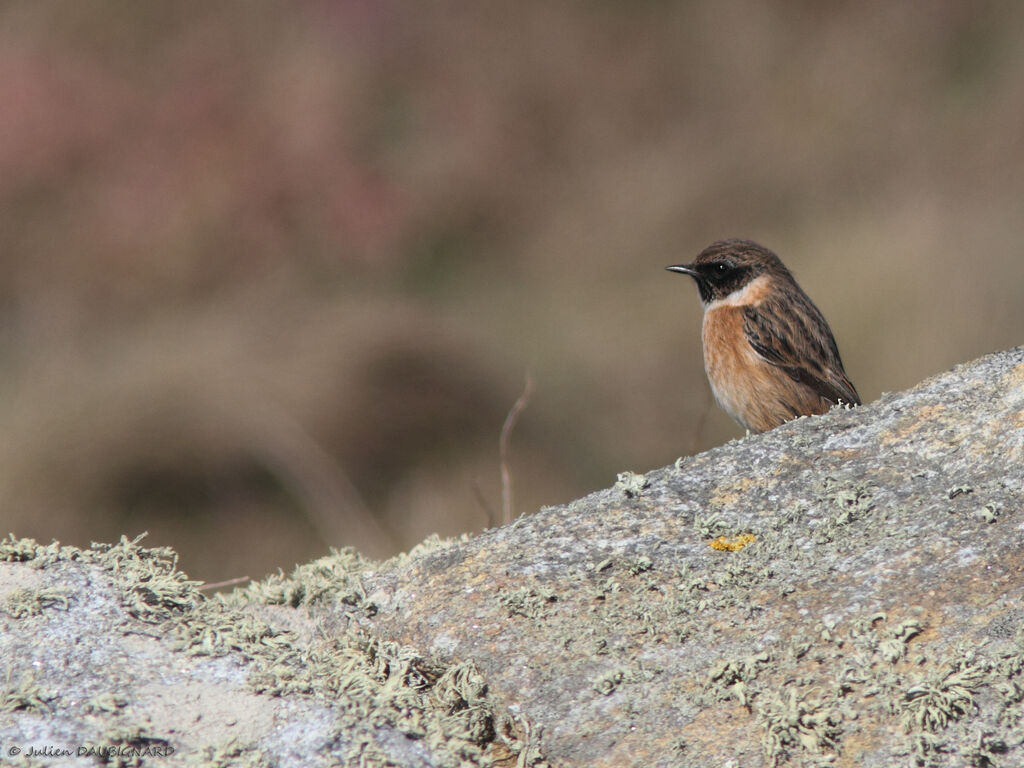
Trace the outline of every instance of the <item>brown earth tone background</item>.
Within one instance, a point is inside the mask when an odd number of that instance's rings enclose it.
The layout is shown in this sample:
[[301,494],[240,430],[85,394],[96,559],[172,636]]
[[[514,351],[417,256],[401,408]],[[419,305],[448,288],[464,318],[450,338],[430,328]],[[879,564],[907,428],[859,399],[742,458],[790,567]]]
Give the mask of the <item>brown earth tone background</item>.
[[529,370],[537,386],[510,445],[516,512],[528,513],[609,485],[621,469],[651,470],[740,434],[711,403],[699,356],[700,307],[692,284],[662,271],[722,236],[750,236],[779,251],[831,322],[850,374],[866,402],[965,360],[1024,341],[1024,131],[1024,5],[935,1],[923,10],[910,4],[777,2],[426,4],[363,2],[125,5],[43,2],[0,5],[0,455],[0,530],[79,545],[149,530],[148,546],[173,545],[190,576],[207,580],[266,573],[350,544],[375,557],[405,549],[428,535],[482,529],[500,502],[498,434]]

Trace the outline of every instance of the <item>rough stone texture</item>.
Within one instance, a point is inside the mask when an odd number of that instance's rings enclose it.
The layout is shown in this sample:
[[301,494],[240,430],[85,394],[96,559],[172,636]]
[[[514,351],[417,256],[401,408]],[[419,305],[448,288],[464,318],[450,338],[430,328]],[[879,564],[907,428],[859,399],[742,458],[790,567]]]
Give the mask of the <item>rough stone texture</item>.
[[[385,570],[372,581],[381,594],[375,630],[440,656],[474,660],[500,706],[515,707],[541,730],[544,755],[555,763],[580,766],[767,765],[782,763],[864,766],[901,764],[1024,765],[1020,668],[1024,472],[1024,349],[979,360],[863,408],[804,419],[679,462],[678,466],[622,479],[618,486]],[[726,545],[747,532],[757,541],[733,552],[708,545],[721,535]]]
[[[274,577],[228,599],[208,600],[177,570],[170,550],[145,550],[129,540],[82,550],[10,538],[0,543],[0,685],[0,765],[60,765],[327,766],[473,766],[503,755],[518,755],[515,738],[496,734],[481,680],[469,665],[436,665],[415,653],[369,636],[343,616],[356,600],[351,581],[365,564],[353,553],[339,553],[297,569],[294,578]],[[335,631],[322,631],[328,619]]]
[[145,758],[147,764],[357,765],[758,766],[1024,765],[1024,568],[1024,347],[968,364],[868,406],[790,423],[763,435],[743,439],[643,476],[624,473],[615,487],[468,539],[428,543],[406,556],[376,565],[345,551],[221,599],[206,601],[162,558],[132,544],[83,552],[10,540],[0,550],[0,590],[0,654],[9,672],[0,699],[1,746],[112,741],[175,746],[173,758]]

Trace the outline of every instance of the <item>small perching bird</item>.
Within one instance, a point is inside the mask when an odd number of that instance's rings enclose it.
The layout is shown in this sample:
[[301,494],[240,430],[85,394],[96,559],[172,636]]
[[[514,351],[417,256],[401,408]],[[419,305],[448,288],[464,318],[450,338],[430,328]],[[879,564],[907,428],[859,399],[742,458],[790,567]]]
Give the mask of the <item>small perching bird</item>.
[[730,239],[711,243],[691,264],[668,266],[668,270],[685,274],[695,279],[704,308],[702,336],[705,368],[711,388],[719,405],[747,430],[762,433],[798,416],[824,413],[837,404],[860,405],[860,397],[845,372],[831,329],[823,316],[775,253],[750,240]]

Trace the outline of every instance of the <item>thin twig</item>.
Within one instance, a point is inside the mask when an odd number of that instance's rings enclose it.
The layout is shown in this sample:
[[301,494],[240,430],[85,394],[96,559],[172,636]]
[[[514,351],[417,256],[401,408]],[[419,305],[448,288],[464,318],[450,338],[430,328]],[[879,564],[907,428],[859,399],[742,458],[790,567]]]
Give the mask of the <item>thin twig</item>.
[[689,453],[691,455],[695,455],[699,446],[701,437],[703,432],[707,417],[712,407],[712,391],[707,387],[703,406],[699,414],[697,422],[692,431],[692,438]]
[[501,466],[503,523],[507,524],[512,521],[512,495],[511,478],[507,458],[510,433],[527,405],[533,389],[534,383],[532,376],[527,372],[525,378],[524,390],[508,413],[501,431],[499,443],[499,453]]
[[250,581],[250,577],[244,576],[223,581],[203,584],[197,588],[201,591],[214,589]]
[[487,516],[488,527],[493,527],[497,524],[495,512],[487,500],[484,494],[478,477],[473,477],[472,482],[472,487],[475,499]]

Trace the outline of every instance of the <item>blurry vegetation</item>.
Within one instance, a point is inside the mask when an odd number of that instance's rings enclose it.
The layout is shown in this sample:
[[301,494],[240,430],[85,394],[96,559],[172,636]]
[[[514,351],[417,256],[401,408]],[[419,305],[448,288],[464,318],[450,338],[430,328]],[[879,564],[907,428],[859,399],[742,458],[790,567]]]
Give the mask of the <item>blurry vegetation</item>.
[[1024,6],[1006,3],[711,2],[450,4],[321,2],[221,4],[6,3],[0,6],[0,478],[1,531],[77,544],[150,530],[150,545],[173,544],[195,578],[256,577],[347,543],[378,556],[406,548],[433,531],[450,534],[487,525],[479,496],[500,507],[498,432],[530,369],[537,389],[510,442],[517,513],[612,484],[620,469],[646,470],[739,435],[710,401],[699,352],[700,309],[692,284],[661,271],[722,236],[750,236],[777,250],[830,319],[851,376],[866,401],[963,360],[1024,341],[1024,215],[1024,46]]

